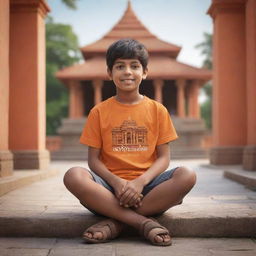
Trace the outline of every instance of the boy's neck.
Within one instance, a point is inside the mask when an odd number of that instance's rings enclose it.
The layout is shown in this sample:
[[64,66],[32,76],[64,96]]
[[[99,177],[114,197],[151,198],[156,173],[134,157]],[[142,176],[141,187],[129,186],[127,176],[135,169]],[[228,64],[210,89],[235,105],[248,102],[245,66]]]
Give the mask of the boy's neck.
[[123,104],[128,104],[130,105],[137,104],[144,98],[143,95],[142,96],[139,92],[133,93],[135,92],[127,93],[128,92],[122,93],[118,92],[115,97],[115,99],[119,102]]

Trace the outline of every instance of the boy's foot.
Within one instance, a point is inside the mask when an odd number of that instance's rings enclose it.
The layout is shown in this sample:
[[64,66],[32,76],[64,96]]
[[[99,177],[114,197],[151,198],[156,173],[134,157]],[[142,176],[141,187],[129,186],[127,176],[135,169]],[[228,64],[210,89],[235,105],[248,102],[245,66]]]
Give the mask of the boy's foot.
[[147,219],[141,223],[140,229],[140,233],[154,245],[163,246],[168,246],[172,244],[171,238],[168,230],[157,222],[156,220],[151,219]]
[[123,228],[123,224],[113,219],[107,219],[89,227],[83,234],[83,239],[89,243],[103,243],[108,242],[119,236]]

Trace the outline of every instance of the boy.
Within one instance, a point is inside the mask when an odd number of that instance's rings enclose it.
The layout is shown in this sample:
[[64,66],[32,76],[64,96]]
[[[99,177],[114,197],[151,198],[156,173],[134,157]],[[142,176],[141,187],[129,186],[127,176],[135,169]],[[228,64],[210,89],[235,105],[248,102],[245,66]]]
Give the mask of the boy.
[[177,136],[168,112],[163,105],[140,94],[139,87],[141,81],[147,77],[148,54],[145,46],[133,39],[123,39],[113,43],[109,48],[106,55],[108,77],[114,82],[116,89],[116,95],[95,106],[91,111],[80,139],[80,142],[89,146],[88,157],[88,164],[91,171],[81,167],[74,167],[68,170],[64,177],[64,183],[68,190],[76,196],[84,206],[94,213],[108,217],[106,220],[92,226],[84,232],[83,237],[88,243],[100,243],[109,241],[117,237],[121,232],[125,223],[139,230],[141,234],[153,244],[162,246],[171,245],[171,238],[168,230],[162,226],[156,220],[147,217],[162,213],[171,207],[181,203],[184,197],[194,185],[196,180],[195,173],[184,167],[180,167],[164,172],[170,163],[170,155],[169,142],[175,140]]

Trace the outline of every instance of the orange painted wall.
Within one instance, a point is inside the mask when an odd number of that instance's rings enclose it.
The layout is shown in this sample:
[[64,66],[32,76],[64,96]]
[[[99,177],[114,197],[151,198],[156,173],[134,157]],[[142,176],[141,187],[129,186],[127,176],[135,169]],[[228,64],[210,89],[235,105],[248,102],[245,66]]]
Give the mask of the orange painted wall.
[[8,118],[9,106],[9,0],[1,0],[0,3],[0,100],[0,150],[8,150],[8,122],[9,116]]
[[246,117],[246,100],[245,57],[245,13],[236,11],[234,12],[221,12],[214,18],[214,54],[213,59],[215,68],[214,73],[213,114],[213,136],[214,146],[236,146],[245,145],[247,136],[246,127],[247,120]]
[[247,122],[248,128],[247,145],[256,145],[256,0],[248,0],[246,10],[246,36],[247,42],[246,40],[247,58],[247,114]]
[[[37,12],[11,12],[10,27],[10,134],[9,141],[11,150],[36,150],[45,149],[45,64],[45,46],[44,39],[45,35],[43,19]],[[25,136],[25,134],[29,134],[29,136]]]

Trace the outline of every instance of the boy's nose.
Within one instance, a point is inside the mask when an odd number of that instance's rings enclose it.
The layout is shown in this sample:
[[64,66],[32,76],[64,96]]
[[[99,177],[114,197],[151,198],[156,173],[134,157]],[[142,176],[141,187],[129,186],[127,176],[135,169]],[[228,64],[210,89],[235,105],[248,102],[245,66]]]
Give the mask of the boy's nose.
[[132,73],[131,70],[131,68],[130,67],[126,67],[125,69],[125,73],[128,74]]

